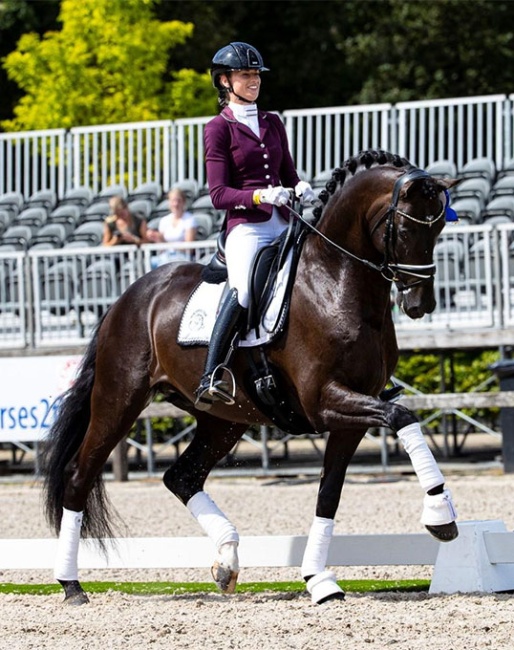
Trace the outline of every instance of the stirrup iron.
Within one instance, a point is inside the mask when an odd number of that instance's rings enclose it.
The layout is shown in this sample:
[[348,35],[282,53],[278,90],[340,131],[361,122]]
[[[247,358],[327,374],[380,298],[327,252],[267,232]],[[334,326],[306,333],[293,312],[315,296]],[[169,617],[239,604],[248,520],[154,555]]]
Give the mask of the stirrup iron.
[[[209,387],[207,393],[216,400],[222,401],[228,405],[233,405],[235,402],[236,384],[234,375],[231,369],[223,364],[219,364],[214,370],[211,375]],[[216,375],[219,371],[222,377],[225,372],[226,372],[230,378],[231,388],[229,393],[225,388],[226,382],[221,379],[216,379]]]

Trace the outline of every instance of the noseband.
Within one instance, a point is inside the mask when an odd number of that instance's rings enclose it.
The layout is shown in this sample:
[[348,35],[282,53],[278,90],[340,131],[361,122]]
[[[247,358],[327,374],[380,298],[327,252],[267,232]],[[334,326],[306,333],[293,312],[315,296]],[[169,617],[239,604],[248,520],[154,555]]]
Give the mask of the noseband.
[[380,266],[370,261],[359,257],[340,246],[321,232],[313,225],[308,222],[298,213],[291,209],[292,214],[333,247],[368,267],[380,272],[385,279],[392,282],[401,282],[399,275],[405,275],[417,278],[415,281],[397,286],[398,291],[402,292],[426,281],[431,279],[435,275],[436,267],[434,263],[426,265],[403,264],[390,261],[389,251],[394,229],[394,218],[396,214],[418,224],[430,227],[444,216],[446,207],[444,203],[438,215],[428,215],[423,219],[419,219],[399,209],[398,204],[401,189],[407,182],[422,178],[430,178],[429,174],[423,170],[416,168],[405,173],[397,179],[393,188],[391,203],[384,214],[380,217],[371,229],[371,236],[379,226],[386,220],[384,235],[385,250],[384,259]]

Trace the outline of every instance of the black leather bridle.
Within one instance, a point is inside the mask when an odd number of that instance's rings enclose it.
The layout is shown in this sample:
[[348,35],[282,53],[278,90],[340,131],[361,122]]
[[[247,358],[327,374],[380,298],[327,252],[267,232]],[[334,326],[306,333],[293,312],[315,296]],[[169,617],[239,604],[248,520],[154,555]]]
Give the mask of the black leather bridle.
[[399,209],[398,204],[401,189],[407,182],[422,178],[430,178],[429,174],[423,170],[415,168],[406,172],[397,179],[393,188],[391,203],[384,214],[378,219],[371,230],[371,236],[380,224],[386,221],[384,233],[385,245],[384,261],[379,265],[359,257],[336,243],[320,231],[300,214],[291,208],[288,208],[294,216],[302,221],[309,229],[317,234],[333,247],[370,268],[379,272],[385,279],[396,283],[401,282],[400,274],[416,278],[415,281],[397,287],[398,291],[404,291],[423,282],[431,279],[435,275],[436,267],[434,263],[426,265],[404,264],[391,261],[389,251],[394,229],[394,218],[396,214],[421,225],[430,227],[444,217],[446,205],[444,203],[438,215],[428,215],[423,219],[419,219]]

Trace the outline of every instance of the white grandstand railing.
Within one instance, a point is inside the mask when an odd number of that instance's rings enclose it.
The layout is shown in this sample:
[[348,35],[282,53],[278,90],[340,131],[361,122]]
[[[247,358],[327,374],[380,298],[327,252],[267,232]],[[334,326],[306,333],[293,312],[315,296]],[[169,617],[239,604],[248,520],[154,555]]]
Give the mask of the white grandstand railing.
[[205,124],[212,119],[212,116],[208,117],[179,119],[175,121],[175,139],[176,149],[174,177],[174,181],[179,181],[188,178],[196,179],[200,188],[206,184],[206,180],[204,158],[204,141],[203,137]]
[[[290,110],[283,113],[292,153],[297,167],[309,180],[324,171],[340,165],[345,159],[363,149],[382,148],[405,156],[422,168],[437,160],[448,159],[456,163],[458,171],[472,158],[487,157],[494,161],[497,169],[502,169],[514,154],[512,141],[514,113],[514,94],[408,102],[403,102],[396,105],[386,104]],[[86,185],[96,192],[111,184],[124,184],[129,191],[145,181],[158,181],[166,191],[173,183],[193,177],[201,188],[205,183],[203,130],[210,116],[175,120],[77,127],[69,129],[0,134],[0,194],[11,191],[20,191],[26,198],[39,189],[53,189],[59,198],[70,188]]]
[[88,186],[96,193],[108,185],[122,184],[130,191],[140,184],[157,180],[167,189],[173,181],[172,168],[172,140],[173,124],[170,120],[162,121],[131,123],[71,128],[70,133],[70,151],[68,177],[71,181],[70,187]]
[[501,275],[501,296],[503,308],[503,326],[514,326],[514,224],[502,224],[498,226],[499,245],[500,261],[501,267],[500,271]]
[[31,328],[27,320],[28,315],[33,311],[27,308],[30,303],[30,295],[27,290],[28,286],[26,281],[27,275],[28,257],[22,252],[5,252],[0,257],[0,348],[23,348],[30,343],[29,335]]
[[[102,314],[131,283],[154,266],[159,253],[167,251],[173,254],[173,259],[185,259],[205,263],[215,251],[215,239],[177,244],[148,244],[139,249],[131,246],[44,250],[30,250],[26,253],[4,253],[0,255],[0,349],[10,348],[66,346],[81,345],[89,340],[92,329]],[[483,224],[469,226],[447,225],[440,238],[435,255],[437,270],[434,284],[437,300],[436,311],[415,322],[394,307],[393,316],[396,328],[399,333],[462,332],[473,330],[499,330],[514,327],[514,251],[512,247],[514,224],[495,226]],[[455,258],[455,248],[460,251],[459,258]]]
[[13,191],[22,193],[26,198],[40,189],[52,189],[58,197],[63,195],[66,188],[67,147],[66,132],[63,128],[52,130],[32,131],[16,133],[0,133],[0,194]]
[[497,169],[501,169],[510,156],[506,149],[507,142],[504,135],[513,107],[504,94],[487,96],[410,102],[403,102],[396,105],[398,129],[397,152],[418,166],[425,167],[437,160],[451,160],[461,169],[467,161],[475,158],[486,157],[494,161]]
[[[84,345],[89,340],[94,327],[103,314],[136,279],[150,270],[159,253],[166,251],[172,255],[174,260],[204,261],[214,253],[216,245],[214,239],[189,243],[180,243],[173,246],[162,244],[149,244],[139,249],[133,246],[101,247],[28,251],[31,269],[30,286],[33,307],[27,310],[33,315],[32,333],[26,329],[26,337],[33,342],[34,348]],[[3,347],[3,334],[0,322],[0,347]]]
[[338,166],[346,159],[360,151],[368,149],[394,149],[394,140],[390,127],[391,103],[364,106],[336,107],[313,109],[287,110],[283,114],[292,155],[298,169],[305,173],[307,178],[313,179],[320,173]]

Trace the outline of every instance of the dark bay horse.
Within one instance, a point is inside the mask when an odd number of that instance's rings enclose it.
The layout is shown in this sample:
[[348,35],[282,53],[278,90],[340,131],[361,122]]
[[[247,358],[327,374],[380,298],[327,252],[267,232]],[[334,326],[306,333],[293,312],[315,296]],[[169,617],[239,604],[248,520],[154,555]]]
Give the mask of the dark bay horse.
[[[396,283],[401,308],[410,318],[419,318],[435,309],[433,247],[445,223],[448,190],[456,181],[434,179],[404,159],[382,151],[366,151],[336,169],[321,196],[317,225],[305,238],[298,263],[286,329],[279,339],[265,347],[268,360],[280,374],[281,382],[295,411],[318,433],[328,432],[317,504],[301,571],[315,603],[344,596],[332,573],[326,570],[328,547],[348,465],[368,427],[387,427],[395,431],[406,449],[425,494],[421,521],[434,536],[445,542],[457,536],[456,516],[448,489],[421,432],[416,416],[401,405],[379,398],[397,364],[398,352],[391,312],[391,284]],[[206,347],[183,348],[176,341],[184,305],[200,280],[202,265],[185,263],[164,265],[133,283],[104,316],[85,354],[78,377],[64,398],[46,443],[44,456],[46,513],[59,535],[55,577],[63,585],[66,603],[79,604],[89,601],[78,580],[77,554],[80,536],[103,539],[113,536],[101,471],[113,448],[125,437],[141,411],[158,391],[197,418],[196,434],[188,447],[164,475],[164,485],[186,505],[213,542],[217,553],[212,575],[223,592],[234,590],[238,569],[236,529],[203,490],[204,482],[216,463],[229,452],[251,423],[272,424],[247,395],[242,379],[247,363],[246,353],[239,348],[231,364],[237,381],[236,404],[215,403],[210,411],[195,411],[193,396],[203,370]]]

